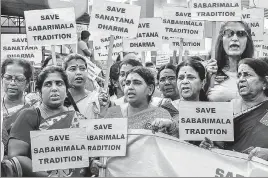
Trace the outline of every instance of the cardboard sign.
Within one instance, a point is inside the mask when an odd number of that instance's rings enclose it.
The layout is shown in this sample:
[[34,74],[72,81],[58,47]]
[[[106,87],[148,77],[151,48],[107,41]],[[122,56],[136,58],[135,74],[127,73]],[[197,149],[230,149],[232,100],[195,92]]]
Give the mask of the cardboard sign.
[[32,45],[47,46],[54,45],[73,44],[77,43],[77,39],[76,26],[74,8],[60,8],[58,9],[50,9],[40,10],[24,11],[25,18],[26,22],[26,30],[28,41],[28,45]]
[[80,24],[76,24],[76,27],[77,33],[81,34],[81,32],[86,30],[87,32],[88,30],[88,26],[86,25]]
[[262,44],[262,53],[261,57],[268,57],[268,44],[264,44],[263,46]]
[[191,18],[191,12],[189,8],[179,7],[164,7],[163,12],[164,17],[163,18],[163,23],[165,27],[165,36],[172,37],[177,37],[189,39],[203,39],[204,37],[204,21],[192,21]]
[[266,30],[265,29],[264,35],[262,49],[261,48],[261,53],[260,57],[268,57],[268,34]]
[[87,67],[88,77],[92,80],[94,81],[101,71],[102,70],[98,67],[97,66],[97,65],[93,63],[89,60],[87,62]]
[[133,52],[152,51],[157,51],[161,49],[162,47],[162,37],[164,33],[164,27],[161,18],[141,18],[139,23],[137,35],[135,39],[124,38],[123,43],[123,45],[124,51],[129,52]]
[[[94,35],[93,39],[94,51],[94,56],[95,60],[99,60],[97,61],[103,60],[107,60],[108,58],[108,52],[109,48],[110,36],[106,34],[104,34],[98,33],[98,35]],[[119,56],[121,51],[123,51],[123,37],[119,36],[114,36],[114,40],[112,57],[114,60]]]
[[257,7],[264,8],[268,9],[268,5],[267,0],[249,0],[249,6],[252,7]]
[[192,16],[192,20],[198,20],[217,21],[240,21],[241,19],[242,14],[241,9],[241,0],[192,0],[190,4],[191,12]]
[[[204,50],[205,50],[205,39],[183,39],[183,50],[199,51]],[[180,39],[178,38],[170,38],[169,40],[170,44],[169,45],[171,50],[179,50],[180,46]]]
[[263,40],[253,40],[255,51],[261,51],[262,50]]
[[156,67],[159,68],[162,66],[167,64],[170,63],[170,56],[167,54],[161,54],[157,53],[156,60]]
[[93,1],[92,10],[91,14],[90,25],[89,27],[91,31],[96,32],[101,32],[112,35],[115,35],[127,37],[136,37],[139,22],[140,14],[141,7],[139,6],[120,3],[101,0],[96,0],[98,1]]
[[233,120],[233,108],[232,103],[212,102],[214,103],[208,102],[189,102],[181,101],[179,108],[180,113],[179,118],[179,134],[181,140],[187,140],[202,141],[206,137],[214,141],[234,141]]
[[253,40],[263,40],[264,26],[264,9],[254,8],[250,9],[243,9],[242,14],[242,20],[248,23],[251,28],[251,35]]
[[87,137],[85,128],[74,128],[70,129],[61,129],[38,131],[30,131],[31,141],[31,146],[32,162],[33,172],[34,172],[63,169],[79,168],[88,167],[89,163],[87,145]]
[[88,139],[87,144],[88,142],[88,151],[89,157],[120,156],[124,156],[126,155],[127,133],[128,123],[128,119],[126,118],[117,118],[113,119],[95,119],[83,120],[80,125],[87,128]]
[[1,34],[1,59],[3,60],[6,58],[22,58],[31,61],[36,64],[41,64],[42,56],[42,51],[41,47],[37,46],[28,46],[27,43],[27,38],[26,34]]

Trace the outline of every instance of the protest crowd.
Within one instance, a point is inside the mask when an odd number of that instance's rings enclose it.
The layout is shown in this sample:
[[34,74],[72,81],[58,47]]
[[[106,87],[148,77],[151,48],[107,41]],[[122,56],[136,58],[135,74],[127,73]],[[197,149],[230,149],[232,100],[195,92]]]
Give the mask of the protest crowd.
[[[19,38],[28,40],[22,45],[35,47],[20,50],[41,50],[40,46],[51,46],[51,53],[45,57],[37,56],[41,62],[39,69],[26,57],[13,55],[1,55],[2,104],[1,133],[1,177],[63,177],[128,176],[205,176],[223,177],[248,176],[268,176],[268,59],[265,47],[268,37],[263,26],[256,28],[252,24],[264,20],[254,12],[264,8],[241,9],[241,0],[221,0],[221,4],[214,0],[191,0],[187,7],[169,6],[163,8],[163,17],[140,18],[140,6],[108,1],[93,2],[90,22],[88,28],[77,33],[73,9],[66,8],[25,11],[26,33]],[[183,55],[183,51],[200,50],[197,43],[204,47],[205,21],[211,21],[214,29],[219,21],[220,28],[212,37],[211,51],[207,56],[199,55]],[[205,167],[213,166],[212,174],[204,169],[202,173],[190,173],[201,156]],[[55,45],[67,45],[70,53],[65,56],[55,53]],[[153,59],[147,55],[147,51],[159,51],[166,52]],[[8,54],[8,47],[15,48],[11,43],[1,40],[4,52]],[[255,39],[263,40],[262,51],[255,47]],[[188,174],[178,168],[185,164]],[[164,43],[169,44],[168,50],[163,51]],[[216,165],[216,161],[219,165],[225,165],[225,171]],[[175,51],[175,56],[170,55],[169,51]],[[245,14],[252,15],[248,20]],[[215,158],[215,163],[208,161]],[[71,47],[75,42],[76,48]]]

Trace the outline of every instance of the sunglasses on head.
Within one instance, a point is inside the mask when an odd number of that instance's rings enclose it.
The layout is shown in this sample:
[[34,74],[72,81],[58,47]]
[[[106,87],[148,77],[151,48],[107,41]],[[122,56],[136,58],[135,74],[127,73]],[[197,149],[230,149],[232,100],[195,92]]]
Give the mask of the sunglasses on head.
[[224,35],[222,36],[225,36],[229,38],[234,36],[234,34],[236,34],[238,38],[239,37],[244,37],[248,35],[246,31],[243,30],[235,31],[228,29],[226,30],[224,30],[222,34]]

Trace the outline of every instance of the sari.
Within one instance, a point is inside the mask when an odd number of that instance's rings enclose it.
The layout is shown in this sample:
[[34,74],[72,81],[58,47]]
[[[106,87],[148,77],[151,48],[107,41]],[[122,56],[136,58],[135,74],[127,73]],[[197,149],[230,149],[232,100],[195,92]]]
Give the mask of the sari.
[[[98,95],[99,95],[97,91],[92,91],[94,92],[89,92],[85,97],[80,100],[76,102],[76,104],[79,110],[79,112],[87,118],[90,119],[94,119],[98,118],[99,112],[100,114],[100,105],[98,99]],[[71,106],[67,108],[70,110],[74,110],[73,106]]]
[[[41,120],[39,128],[40,131],[45,130],[55,129],[74,128],[79,128],[79,120],[84,119],[86,119],[83,115],[78,112],[74,111],[66,111],[68,112],[61,113],[51,117]],[[66,169],[64,170],[58,170],[48,171],[49,175],[53,177],[73,177],[73,176],[77,177],[81,177],[80,173],[81,169]]]
[[[30,135],[30,131],[37,130],[41,130],[39,131],[45,130],[56,129],[75,128],[79,128],[79,120],[83,120],[86,119],[83,115],[78,112],[74,111],[67,111],[51,116],[47,118],[43,118],[41,115],[40,109],[37,107],[31,107],[31,108],[24,110],[20,115],[18,119],[15,123],[14,126],[11,131],[10,138],[14,138],[20,140],[21,140],[31,145]],[[65,170],[59,170],[47,171],[49,175],[49,176],[58,177],[65,177],[76,176],[81,177],[80,173],[81,169],[67,169]]]
[[234,122],[234,142],[225,142],[224,148],[228,150],[234,150],[239,152],[243,152],[244,151],[250,147],[257,147],[268,148],[268,141],[267,137],[268,133],[268,100],[265,101],[245,111],[241,111],[241,100],[237,99],[232,101],[233,103],[235,113],[233,114],[235,115]]
[[34,105],[39,101],[33,98],[31,99],[29,99],[26,94],[25,98],[24,96],[25,101],[24,104],[18,105],[7,109],[4,104],[4,98],[1,105],[4,106],[2,110],[3,114],[2,128],[5,128],[3,129],[2,130],[2,141],[4,145],[4,155],[7,155],[7,151],[8,137],[12,126],[16,120],[18,116],[21,111]]
[[[131,116],[128,116],[128,114],[127,109],[129,104],[127,103],[124,104],[120,106],[116,106],[109,108],[104,118],[128,118],[128,129],[147,129],[152,130],[152,122],[157,118],[161,118],[172,119],[170,115],[165,109],[156,107],[149,105],[148,109],[146,109],[135,114]],[[177,136],[177,130],[175,122],[174,121],[169,131],[165,131],[163,132],[173,136]]]

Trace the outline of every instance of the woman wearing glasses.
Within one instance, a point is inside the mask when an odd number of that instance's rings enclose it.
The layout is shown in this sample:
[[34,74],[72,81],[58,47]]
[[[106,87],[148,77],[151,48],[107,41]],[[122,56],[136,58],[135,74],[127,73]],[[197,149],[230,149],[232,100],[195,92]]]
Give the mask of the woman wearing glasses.
[[10,131],[11,127],[15,121],[19,112],[23,109],[31,106],[36,101],[29,101],[25,96],[25,90],[28,86],[33,72],[31,64],[27,61],[23,59],[10,59],[10,58],[5,60],[2,64],[2,69],[1,73],[2,77],[2,87],[3,91],[2,96],[2,102],[3,122],[3,126],[8,134],[3,134],[2,140],[5,146],[5,156],[7,153],[7,145],[8,135]]
[[[208,74],[207,82],[206,87],[208,90],[207,94],[210,101],[217,101],[219,102],[230,101],[235,98],[239,97],[238,91],[236,85],[236,80],[238,64],[241,59],[248,58],[252,58],[254,54],[254,47],[251,35],[251,30],[249,26],[245,23],[241,21],[235,22],[225,22],[222,26],[220,30],[216,45],[216,59],[211,59],[206,67]],[[216,74],[215,81],[210,79],[213,79],[212,75]],[[210,87],[211,85],[215,87]]]

